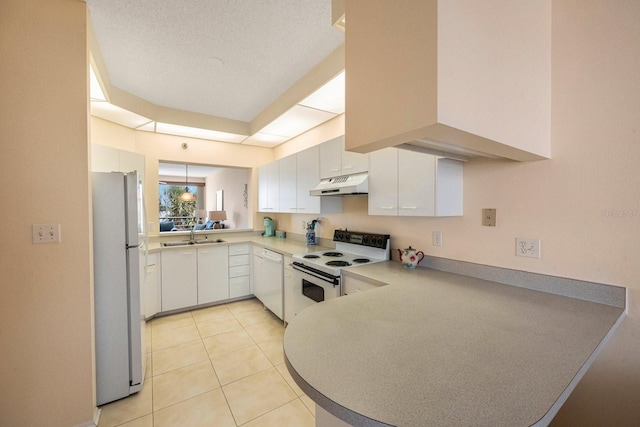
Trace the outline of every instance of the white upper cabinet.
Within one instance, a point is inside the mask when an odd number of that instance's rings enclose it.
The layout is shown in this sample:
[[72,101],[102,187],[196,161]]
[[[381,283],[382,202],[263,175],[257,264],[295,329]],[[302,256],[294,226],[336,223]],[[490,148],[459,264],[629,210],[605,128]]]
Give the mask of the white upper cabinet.
[[370,153],[369,180],[368,209],[369,215],[389,215],[394,216],[398,215],[398,149],[394,148],[386,148]]
[[346,146],[348,150],[364,153],[405,143],[449,153],[495,156],[521,161],[550,158],[551,42],[551,0],[528,1],[474,0],[381,0],[348,0],[346,4],[347,29],[345,43],[346,93]]
[[310,196],[310,191],[320,182],[320,174],[319,147],[315,146],[278,160],[280,173],[279,185],[280,189],[279,198],[279,212],[314,214],[327,213],[342,212],[342,200],[338,197],[326,197]]
[[344,141],[344,137],[340,136],[321,144],[319,148],[320,162],[320,179],[328,178],[362,172],[368,171],[368,163],[369,159],[367,154],[349,152],[345,151]]
[[274,161],[258,168],[258,212],[279,212],[279,161]]
[[393,148],[387,148],[370,153],[368,211],[370,215],[405,216],[461,216],[463,212],[463,174],[463,162],[436,156],[422,152]]
[[280,212],[286,212],[293,213],[297,212],[297,160],[295,154],[279,160],[279,200]]
[[322,197],[310,196],[310,190],[317,186],[320,180],[319,169],[320,165],[319,158],[319,146],[315,146],[300,152],[295,155],[297,164],[296,187],[297,212],[301,213],[320,214],[322,206],[321,207]]

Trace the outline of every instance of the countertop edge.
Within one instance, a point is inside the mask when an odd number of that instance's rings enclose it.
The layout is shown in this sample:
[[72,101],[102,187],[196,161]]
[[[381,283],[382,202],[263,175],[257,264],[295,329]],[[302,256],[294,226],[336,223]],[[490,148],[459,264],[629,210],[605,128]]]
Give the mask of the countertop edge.
[[312,401],[320,406],[332,415],[349,424],[360,427],[394,427],[394,426],[373,419],[353,411],[330,399],[318,391],[301,377],[289,361],[285,353],[284,355],[285,365],[294,381],[305,393]]

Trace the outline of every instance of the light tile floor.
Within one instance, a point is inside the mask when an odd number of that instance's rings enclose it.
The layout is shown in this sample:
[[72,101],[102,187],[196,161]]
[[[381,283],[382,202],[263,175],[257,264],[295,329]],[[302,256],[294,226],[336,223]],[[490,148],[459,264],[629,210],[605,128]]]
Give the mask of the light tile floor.
[[293,381],[284,364],[283,345],[284,328],[281,322],[255,298],[154,319],[147,324],[147,364],[143,389],[138,393],[127,398],[102,406],[99,427],[167,427],[171,426],[262,427],[302,427],[315,425],[315,405]]

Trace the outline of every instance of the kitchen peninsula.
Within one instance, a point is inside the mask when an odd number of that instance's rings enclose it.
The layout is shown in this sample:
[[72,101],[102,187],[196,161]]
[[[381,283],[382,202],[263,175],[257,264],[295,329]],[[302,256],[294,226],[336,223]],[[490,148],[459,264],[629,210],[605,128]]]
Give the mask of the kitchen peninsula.
[[591,364],[600,347],[623,316],[625,288],[585,283],[585,287],[604,295],[613,292],[616,303],[604,303],[569,297],[426,268],[403,269],[398,262],[385,262],[357,268],[357,273],[345,269],[345,274],[390,284],[313,306],[296,316],[286,330],[284,344],[286,363],[292,376],[305,393],[317,403],[317,426],[342,426],[340,419],[353,426],[495,425],[527,426],[548,424]]

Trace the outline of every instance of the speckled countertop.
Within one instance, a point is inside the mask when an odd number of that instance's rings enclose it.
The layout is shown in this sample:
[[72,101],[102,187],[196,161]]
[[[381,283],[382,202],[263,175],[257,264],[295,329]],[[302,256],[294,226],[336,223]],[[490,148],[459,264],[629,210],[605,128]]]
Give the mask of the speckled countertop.
[[390,285],[317,304],[298,314],[289,324],[285,333],[284,344],[287,366],[299,386],[317,403],[329,412],[355,426],[383,425],[404,426],[498,426],[546,425],[566,399],[595,357],[596,350],[617,323],[625,308],[611,306],[424,268],[409,270],[392,261],[344,270],[346,275],[372,279]]
[[[304,236],[297,238],[292,237],[288,238],[264,237],[258,234],[252,233],[227,233],[221,232],[208,235],[208,239],[215,245],[223,244],[246,243],[257,244],[285,255],[290,256],[294,254],[318,251],[336,247],[327,245],[325,246],[318,245],[314,246],[306,246],[304,240]],[[151,240],[148,248],[150,252],[178,249],[188,247],[200,247],[204,244],[194,245],[163,247],[160,242],[169,241],[175,241],[189,239],[189,233],[178,236],[165,236],[155,237]],[[213,243],[217,239],[222,239],[225,243]],[[204,239],[203,235],[197,235],[198,240]]]

